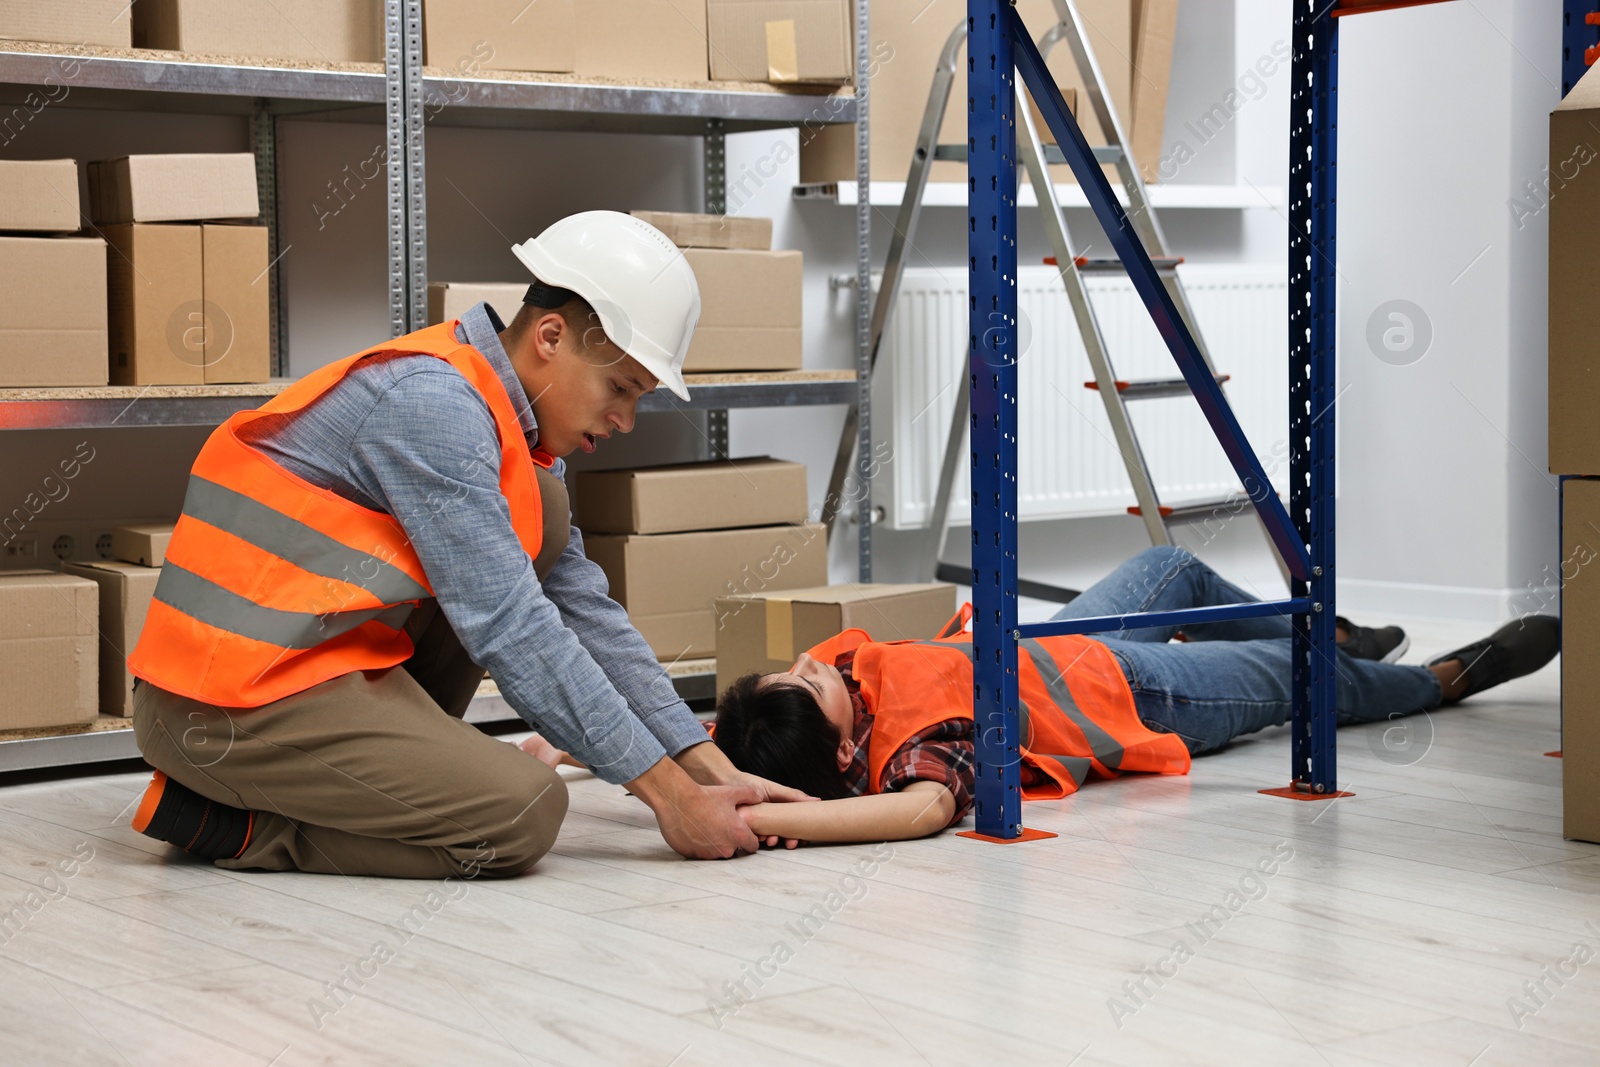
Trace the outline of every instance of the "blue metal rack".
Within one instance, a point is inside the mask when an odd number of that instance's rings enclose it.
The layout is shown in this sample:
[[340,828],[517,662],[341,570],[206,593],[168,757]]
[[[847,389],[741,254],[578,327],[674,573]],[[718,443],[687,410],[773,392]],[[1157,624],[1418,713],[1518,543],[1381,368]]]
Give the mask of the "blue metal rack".
[[[970,376],[974,694],[976,753],[976,837],[1006,842],[1040,836],[1022,827],[1018,725],[1018,643],[1033,637],[1277,615],[1293,620],[1291,785],[1268,793],[1307,800],[1338,796],[1335,747],[1334,516],[1336,393],[1336,212],[1338,16],[1437,0],[1343,0],[1295,0],[1292,72],[1290,203],[1290,502],[1285,510],[1074,120],[1020,17],[1007,0],[968,0]],[[1291,574],[1291,596],[1283,601],[1019,626],[1017,592],[1017,187],[1015,72],[1020,73],[1126,270]]]
[[1592,16],[1600,18],[1600,0],[1563,0],[1562,63],[1562,97],[1566,96],[1587,71],[1593,57],[1600,48],[1600,25],[1587,20]]

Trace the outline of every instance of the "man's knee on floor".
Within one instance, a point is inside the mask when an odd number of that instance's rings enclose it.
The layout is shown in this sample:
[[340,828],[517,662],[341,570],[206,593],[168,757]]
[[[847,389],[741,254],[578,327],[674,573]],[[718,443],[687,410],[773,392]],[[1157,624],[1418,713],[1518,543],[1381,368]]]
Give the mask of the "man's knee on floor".
[[463,877],[509,877],[530,869],[553,847],[568,808],[568,788],[558,773],[542,764],[537,764],[537,769],[500,797],[504,802],[505,817],[472,848],[464,849],[461,861]]

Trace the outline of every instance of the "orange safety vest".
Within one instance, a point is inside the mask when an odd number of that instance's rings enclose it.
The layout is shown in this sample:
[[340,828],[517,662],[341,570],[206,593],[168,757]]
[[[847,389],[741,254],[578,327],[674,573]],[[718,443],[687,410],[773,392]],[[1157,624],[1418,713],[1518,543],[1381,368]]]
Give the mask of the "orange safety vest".
[[494,419],[500,443],[500,483],[518,539],[531,559],[538,555],[545,533],[535,466],[551,467],[553,456],[529,449],[511,399],[494,368],[481,352],[456,340],[454,320],[409,334],[324,367],[299,380],[260,408],[235,414],[212,433],[193,465],[183,510],[173,533],[141,637],[127,662],[131,673],[165,690],[210,704],[231,707],[259,707],[347,673],[393,667],[410,657],[414,645],[402,628],[417,603],[433,594],[428,578],[399,521],[306,482],[239,438],[242,428],[264,417],[299,412],[342,380],[362,359],[383,354],[426,354],[446,361],[482,394]]
[[[1018,650],[1020,757],[1023,766],[1038,773],[1024,776],[1023,797],[1029,800],[1058,799],[1076,791],[1091,771],[1110,779],[1123,770],[1182,775],[1190,769],[1190,754],[1176,735],[1151,731],[1139,720],[1126,678],[1110,649],[1091,638],[1073,635],[1022,640]],[[854,650],[853,676],[874,719],[868,745],[869,791],[878,793],[888,760],[912,737],[947,719],[973,717],[974,673],[971,635],[961,630],[973,612],[968,603],[935,639],[876,642],[862,629],[847,630],[808,651],[813,658],[833,665],[844,653]]]

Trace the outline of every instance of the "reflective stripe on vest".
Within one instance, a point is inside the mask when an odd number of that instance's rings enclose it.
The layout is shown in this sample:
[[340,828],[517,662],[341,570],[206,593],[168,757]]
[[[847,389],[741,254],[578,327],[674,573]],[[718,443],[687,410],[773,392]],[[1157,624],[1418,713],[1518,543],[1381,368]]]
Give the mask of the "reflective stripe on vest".
[[[337,581],[355,581],[383,602],[419,600],[429,595],[429,590],[398,569],[365,552],[358,551],[301,522],[233,490],[192,474],[182,512],[239,538],[275,556],[294,561],[302,570]],[[183,606],[167,599],[175,608]]]
[[414,609],[414,604],[407,603],[385,608],[315,614],[291,612],[259,605],[183,568],[168,563],[161,571],[159,600],[207,625],[266,644],[293,650],[309,649],[348,632],[369,621],[376,621],[394,630],[399,630]]
[[[314,371],[256,410],[236,413],[211,435],[194,463],[185,501],[139,642],[127,661],[131,673],[171,692],[221,707],[259,707],[347,673],[394,667],[410,656],[414,647],[402,628],[418,602],[434,594],[400,521],[304,481],[240,436],[257,419],[299,412],[341,381],[361,360],[388,355],[426,354],[449,363],[485,399],[499,444],[499,482],[515,534],[531,561],[540,556],[544,523],[536,467],[554,463],[546,453],[530,452],[510,396],[493,365],[477,350],[455,339],[455,321],[419,331]],[[473,463],[496,459],[488,450]]]
[[[1094,772],[1110,778],[1124,771],[1186,774],[1190,763],[1188,751],[1175,735],[1152,732],[1138,718],[1127,681],[1117,660],[1103,644],[1083,636],[1026,639],[1019,646],[1018,711],[1021,760],[1037,774],[1023,788],[1024,799],[1053,799],[1072,793]],[[854,675],[874,722],[868,746],[869,788],[878,792],[888,761],[907,741],[945,719],[973,717],[973,650],[970,635],[960,632],[930,640],[875,642],[862,630],[850,630],[818,645],[809,655],[832,664],[845,652],[855,651]]]

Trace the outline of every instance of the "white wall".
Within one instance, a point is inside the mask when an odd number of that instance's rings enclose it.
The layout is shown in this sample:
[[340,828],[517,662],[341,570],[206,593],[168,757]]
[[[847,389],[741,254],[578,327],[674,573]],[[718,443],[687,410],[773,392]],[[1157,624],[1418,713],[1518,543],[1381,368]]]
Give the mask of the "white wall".
[[[1508,202],[1524,180],[1539,177],[1546,161],[1547,115],[1559,98],[1560,4],[1554,0],[1480,0],[1397,11],[1347,20],[1343,30],[1340,91],[1341,478],[1339,563],[1344,604],[1354,609],[1492,619],[1536,604],[1511,601],[1557,554],[1555,483],[1546,473],[1544,367],[1546,218],[1515,226]],[[1395,299],[1413,302],[1432,331],[1432,346],[1416,362],[1395,366],[1377,358],[1368,342],[1368,322],[1380,306]]]

